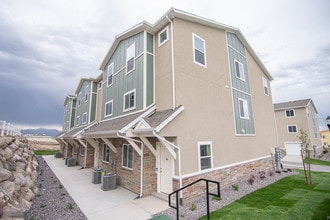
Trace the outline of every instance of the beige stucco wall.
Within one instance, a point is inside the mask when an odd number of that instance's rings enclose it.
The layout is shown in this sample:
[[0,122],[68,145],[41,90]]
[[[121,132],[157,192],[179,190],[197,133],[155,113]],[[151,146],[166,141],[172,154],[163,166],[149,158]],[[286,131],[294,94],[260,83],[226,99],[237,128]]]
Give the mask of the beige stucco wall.
[[[275,127],[271,95],[266,97],[263,93],[262,80],[263,73],[251,56],[247,54],[250,76],[252,102],[256,131],[256,136],[235,136],[232,96],[225,31],[181,20],[175,18],[174,26],[176,101],[176,105],[182,105],[186,108],[175,120],[162,130],[161,135],[166,136],[176,136],[176,143],[181,147],[182,161],[182,175],[199,172],[198,159],[198,142],[211,141],[213,150],[213,164],[214,168],[270,155],[270,148],[276,145]],[[170,69],[165,65],[170,57],[170,50],[167,57],[157,58],[161,53],[160,48],[156,48],[156,104],[162,108],[172,108],[165,91],[168,91],[171,85],[161,85],[161,88],[157,88],[161,83],[169,83]],[[206,55],[207,69],[193,62],[193,52],[192,33],[196,34],[206,41]],[[165,46],[170,47],[170,42]]]

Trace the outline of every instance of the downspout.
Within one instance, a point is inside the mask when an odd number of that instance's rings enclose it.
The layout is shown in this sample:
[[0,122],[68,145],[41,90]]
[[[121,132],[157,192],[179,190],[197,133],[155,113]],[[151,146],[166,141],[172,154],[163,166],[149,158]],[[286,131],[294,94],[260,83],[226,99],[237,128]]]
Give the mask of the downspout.
[[[181,168],[182,170],[181,165],[181,153],[180,148],[167,140],[163,137],[159,135],[154,131],[152,131],[154,136],[163,141],[172,146],[176,149],[178,150],[178,166],[179,182],[179,188],[182,188],[182,175]],[[182,191],[180,191],[180,202],[182,202]]]
[[141,156],[140,154],[141,159],[140,174],[141,172],[140,179],[140,195],[137,197],[142,198],[143,196],[143,155],[144,143],[141,141],[131,138],[121,135],[120,134],[118,131],[116,135],[121,138],[132,141],[136,142],[141,144]]
[[170,19],[167,14],[166,17],[170,23],[171,35],[171,57],[172,63],[171,61],[172,75],[172,89],[173,87],[172,94],[172,109],[174,110],[176,106],[176,95],[175,78],[175,73],[174,56],[174,42],[173,35],[174,37],[173,28],[173,23],[171,19]]

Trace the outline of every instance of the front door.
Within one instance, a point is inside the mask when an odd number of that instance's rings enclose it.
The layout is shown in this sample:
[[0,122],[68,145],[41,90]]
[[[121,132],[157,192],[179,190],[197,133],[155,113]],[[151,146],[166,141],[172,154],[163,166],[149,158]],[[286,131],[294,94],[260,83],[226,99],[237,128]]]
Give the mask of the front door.
[[158,183],[160,187],[159,188],[160,192],[168,194],[172,192],[173,188],[172,185],[173,169],[174,161],[171,155],[166,148],[161,143],[157,143],[158,161],[158,179],[159,177]]

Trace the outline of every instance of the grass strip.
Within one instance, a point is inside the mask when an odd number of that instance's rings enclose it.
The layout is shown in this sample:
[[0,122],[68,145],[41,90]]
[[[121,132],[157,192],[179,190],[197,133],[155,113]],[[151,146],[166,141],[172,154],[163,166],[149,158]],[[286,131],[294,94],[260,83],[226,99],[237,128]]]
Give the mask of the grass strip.
[[57,150],[34,150],[34,154],[37,155],[53,155],[57,152],[59,151]]

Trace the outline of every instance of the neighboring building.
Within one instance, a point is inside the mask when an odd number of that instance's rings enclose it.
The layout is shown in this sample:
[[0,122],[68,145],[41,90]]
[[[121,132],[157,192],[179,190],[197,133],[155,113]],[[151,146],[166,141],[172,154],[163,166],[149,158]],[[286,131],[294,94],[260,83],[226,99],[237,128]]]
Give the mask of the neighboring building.
[[278,138],[279,138],[280,148],[285,149],[287,155],[300,155],[301,143],[299,139],[300,133],[300,129],[306,131],[309,137],[313,151],[313,155],[318,155],[321,151],[321,140],[318,121],[318,113],[312,99],[306,99],[302,100],[298,100],[274,104],[274,108],[277,126]]
[[74,128],[75,118],[76,98],[76,96],[74,95],[67,95],[67,97],[66,97],[63,105],[64,107],[64,111],[63,122],[62,131],[65,132],[69,131],[73,126]]
[[[231,27],[172,8],[153,25],[144,22],[117,36],[101,65],[102,80],[99,84],[97,103],[95,112],[100,112],[95,123],[90,119],[83,128],[73,128],[57,139],[69,149],[71,145],[82,146],[89,152],[94,152],[93,158],[86,157],[85,167],[94,166],[116,173],[118,184],[142,196],[157,192],[167,194],[180,187],[200,178],[207,178],[222,182],[222,186],[232,184],[260,171],[266,171],[272,169],[271,151],[277,144],[272,98],[270,86],[271,76],[238,29]],[[76,118],[83,113],[77,105]]]
[[330,130],[323,130],[325,131],[321,131],[321,137],[322,145],[325,149],[330,148]]

